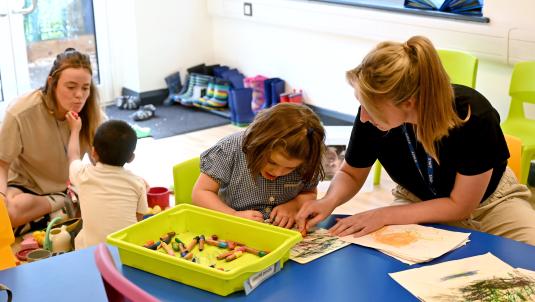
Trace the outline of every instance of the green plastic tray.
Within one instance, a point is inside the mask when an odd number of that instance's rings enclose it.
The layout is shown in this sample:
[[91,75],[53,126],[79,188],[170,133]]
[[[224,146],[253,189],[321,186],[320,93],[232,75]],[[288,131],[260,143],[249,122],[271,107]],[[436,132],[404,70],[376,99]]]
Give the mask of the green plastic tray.
[[[290,249],[303,238],[298,232],[233,216],[187,204],[180,204],[173,208],[109,235],[106,239],[108,243],[118,247],[120,258],[122,263],[157,275],[224,296],[244,289],[244,280],[280,261],[281,268],[288,259]],[[216,268],[210,267],[216,255],[227,250],[205,244],[205,249],[200,253],[197,245],[193,251],[200,263],[182,259],[177,251],[175,256],[168,255],[162,248],[156,251],[142,246],[149,240],[159,241],[159,237],[173,230],[179,239],[188,245],[193,237],[202,234],[208,239],[213,233],[223,240],[230,240],[242,243],[250,247],[270,252],[262,258],[245,252],[242,257],[233,261],[217,260]]]

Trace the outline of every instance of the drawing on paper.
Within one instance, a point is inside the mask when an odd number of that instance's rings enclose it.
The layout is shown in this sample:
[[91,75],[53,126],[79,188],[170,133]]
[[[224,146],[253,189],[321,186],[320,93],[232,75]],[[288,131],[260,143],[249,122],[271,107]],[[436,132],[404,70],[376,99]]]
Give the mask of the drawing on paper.
[[474,301],[492,302],[505,301],[535,301],[535,273],[524,269],[516,269],[490,253],[486,254],[450,261],[389,274],[393,279],[405,288],[421,301],[457,302]]
[[306,263],[337,250],[350,244],[339,239],[338,237],[330,235],[326,229],[316,229],[314,232],[308,233],[306,237],[292,248],[290,252],[290,259],[302,264]]
[[375,231],[372,235],[375,241],[392,246],[396,247],[400,247],[405,246],[417,241],[421,236],[414,230],[408,230],[392,231],[388,227],[384,227],[379,230]]
[[482,301],[486,302],[503,301],[535,301],[535,280],[518,274],[513,272],[509,272],[506,277],[494,277],[473,281],[464,286],[449,292],[452,294],[444,294],[432,297],[430,299],[438,301]]

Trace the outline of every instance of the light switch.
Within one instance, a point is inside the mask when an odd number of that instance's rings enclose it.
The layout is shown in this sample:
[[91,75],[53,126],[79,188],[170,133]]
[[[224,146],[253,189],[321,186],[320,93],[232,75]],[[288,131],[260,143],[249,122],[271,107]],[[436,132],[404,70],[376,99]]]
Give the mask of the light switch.
[[244,15],[247,16],[252,16],[253,12],[252,9],[252,3],[246,2],[244,2],[243,11]]

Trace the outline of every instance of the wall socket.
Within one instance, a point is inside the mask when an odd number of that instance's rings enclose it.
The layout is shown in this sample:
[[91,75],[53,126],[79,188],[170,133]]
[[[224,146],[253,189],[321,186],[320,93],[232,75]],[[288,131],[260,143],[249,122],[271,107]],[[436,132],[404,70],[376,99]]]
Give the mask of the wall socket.
[[252,3],[246,2],[244,2],[243,5],[243,12],[244,16],[252,16],[253,14]]

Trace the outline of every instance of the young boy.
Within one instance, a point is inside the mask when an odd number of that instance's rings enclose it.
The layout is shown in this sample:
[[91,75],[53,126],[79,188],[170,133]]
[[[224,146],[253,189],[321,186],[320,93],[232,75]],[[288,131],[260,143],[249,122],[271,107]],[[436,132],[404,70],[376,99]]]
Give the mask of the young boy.
[[145,181],[122,167],[124,164],[133,161],[137,139],[135,131],[125,122],[118,120],[110,120],[99,126],[96,131],[91,152],[91,157],[96,164],[83,164],[80,159],[79,144],[79,131],[82,123],[81,118],[72,112],[67,112],[67,118],[71,131],[68,147],[68,156],[70,164],[69,173],[71,183],[78,188],[83,224],[82,229],[75,239],[75,249],[80,249],[100,243],[105,241],[107,235],[128,226],[141,220],[144,213],[148,211]]

